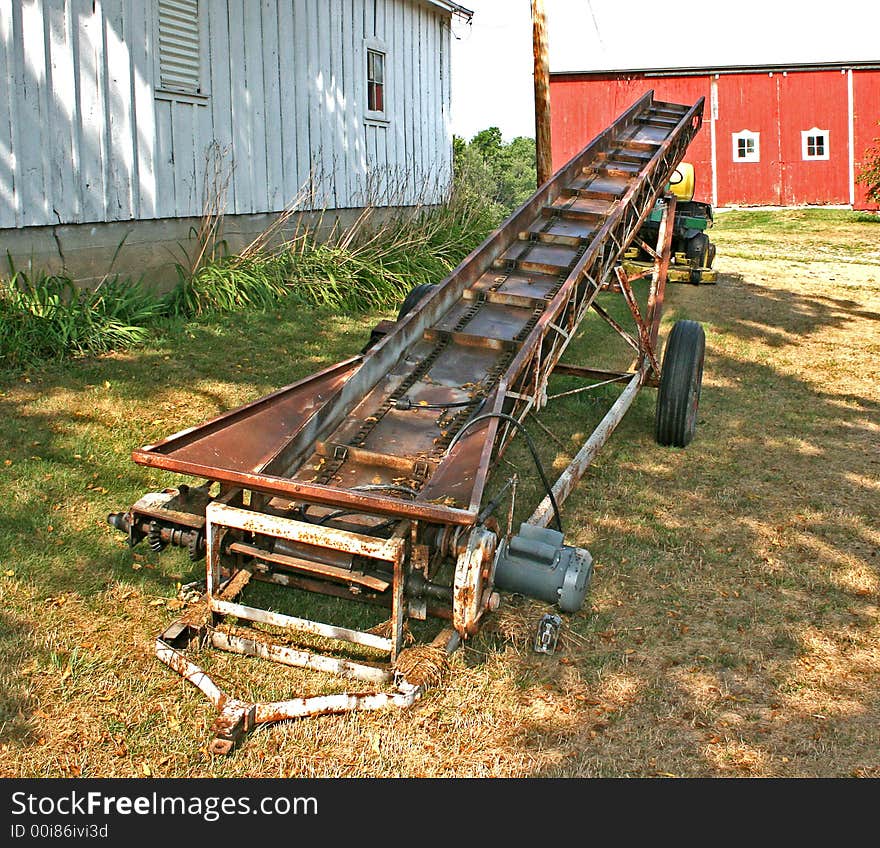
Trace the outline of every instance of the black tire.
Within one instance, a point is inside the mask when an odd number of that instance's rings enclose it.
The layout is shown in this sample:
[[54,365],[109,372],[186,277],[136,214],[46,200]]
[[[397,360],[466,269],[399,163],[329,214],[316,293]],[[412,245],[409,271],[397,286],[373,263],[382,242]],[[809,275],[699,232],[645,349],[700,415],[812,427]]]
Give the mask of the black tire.
[[655,438],[658,443],[665,446],[685,447],[693,439],[696,429],[705,351],[705,336],[702,326],[694,321],[682,320],[675,323],[667,341],[663,359],[661,377],[657,400],[655,426]]
[[711,269],[716,253],[716,246],[710,243],[709,245],[707,261],[707,267]]
[[362,355],[367,353],[370,350],[386,335],[386,331],[380,330],[377,326],[371,332],[369,339],[360,352]]
[[708,258],[710,242],[708,236],[704,233],[699,233],[686,240],[685,250],[689,265],[691,266],[690,277],[690,282],[694,284],[700,284],[702,276],[701,268],[708,267]]
[[398,321],[408,314],[415,307],[425,294],[433,288],[433,284],[427,283],[415,286],[406,296],[399,309],[397,317]]
[[686,247],[686,256],[691,263],[699,267],[708,267],[709,239],[705,233],[698,233],[687,240]]

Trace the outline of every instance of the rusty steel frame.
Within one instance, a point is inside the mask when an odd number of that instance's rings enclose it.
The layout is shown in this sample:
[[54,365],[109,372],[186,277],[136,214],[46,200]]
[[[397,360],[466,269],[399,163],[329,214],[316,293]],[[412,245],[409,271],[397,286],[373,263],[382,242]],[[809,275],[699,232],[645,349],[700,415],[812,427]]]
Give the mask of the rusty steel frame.
[[[228,696],[217,684],[212,677],[178,650],[159,638],[156,642],[155,651],[158,659],[202,692],[219,712],[211,729],[215,736],[209,747],[209,752],[220,755],[229,754],[242,737],[260,725],[301,718],[355,711],[373,711],[394,707],[403,708],[412,706],[427,690],[424,684],[414,685],[401,678],[396,681],[396,693],[346,693],[295,698],[272,702],[248,702]],[[214,631],[211,641],[214,646],[225,650],[252,656],[264,656],[256,647],[259,643],[242,640],[221,631]],[[458,646],[460,638],[456,631],[446,630],[434,642],[451,654]],[[264,658],[277,661],[276,657],[267,650]]]
[[[563,189],[626,130],[638,125],[655,101],[650,91],[563,168],[423,300],[419,308],[406,316],[367,353],[330,368],[258,402],[133,452],[133,459],[140,464],[218,481],[268,495],[445,525],[474,525],[493,457],[512,432],[507,426],[497,441],[498,421],[492,420],[472,429],[453,450],[437,458],[431,480],[456,478],[456,466],[466,456],[478,459],[468,504],[460,507],[434,503],[436,487],[410,502],[376,493],[295,479],[288,471],[304,460],[313,446],[362,400],[418,340],[430,336],[432,327],[457,300],[468,301],[466,291],[547,205],[559,199]],[[510,350],[515,354],[483,401],[483,412],[501,412],[507,400],[514,399],[518,418],[532,408],[540,409],[546,401],[546,383],[585,315],[662,194],[669,177],[702,123],[702,98],[680,118],[634,178],[623,196],[615,200],[601,228],[593,234],[581,255],[559,283],[549,302],[540,300],[540,313],[526,337]],[[286,439],[282,448],[250,467],[226,467],[187,453],[192,440],[209,435],[214,439],[258,405],[299,389],[315,408]],[[330,376],[335,381],[319,405],[314,399],[321,392],[308,390],[311,384],[324,385]],[[444,334],[444,339],[461,342],[464,334]],[[481,302],[495,303],[491,292]]]
[[[212,502],[206,509],[207,527],[207,600],[209,612],[313,634],[328,638],[375,648],[388,653],[393,663],[404,645],[403,618],[400,612],[402,597],[395,591],[392,612],[392,631],[390,639],[373,634],[262,610],[228,600],[221,593],[221,548],[223,537],[228,529],[241,530],[267,537],[308,544],[391,563],[396,578],[405,558],[408,526],[405,521],[397,527],[392,537],[386,540],[329,527],[319,527],[304,522]],[[377,680],[375,667],[305,653],[285,653],[284,663],[325,670],[371,680]],[[402,585],[403,581],[397,578],[394,583]]]
[[[512,424],[493,417],[469,428],[439,456],[397,455],[357,439],[336,438],[334,434],[377,391],[395,399],[394,367],[420,344],[499,352],[503,366],[472,405],[470,417],[504,413],[519,421],[549,402],[546,387],[555,372],[601,380],[573,392],[624,381],[627,385],[551,489],[558,505],[566,499],[645,384],[657,386],[660,376],[657,342],[669,261],[675,198],[664,193],[670,176],[702,122],[703,98],[689,108],[655,103],[650,91],[557,173],[408,314],[383,331],[371,349],[247,405],[132,452],[137,463],[221,483],[225,495],[205,507],[206,613],[204,627],[192,626],[185,617],[158,637],[157,657],[200,689],[219,711],[212,750],[226,754],[242,735],[261,723],[324,713],[410,705],[425,692],[393,671],[403,647],[405,617],[430,615],[453,622],[437,637],[448,652],[477,629],[484,613],[499,604],[493,586],[496,535],[478,523],[488,473],[514,436]],[[652,119],[669,130],[661,142],[635,142],[632,155],[608,178],[622,180],[627,189],[608,203],[608,213],[583,213],[604,222],[588,238],[567,237],[581,245],[543,299],[502,290],[518,259],[502,261],[498,284],[481,291],[477,286],[530,226],[531,244],[542,244],[544,230],[533,230],[542,215],[565,217],[580,197],[606,199],[589,188],[601,157]],[[181,633],[194,632],[217,649],[376,683],[396,683],[398,692],[309,697],[268,704],[246,703],[231,697],[172,643]],[[251,578],[391,606],[391,638],[259,609],[234,599]],[[632,370],[619,373],[559,362],[583,320],[593,310],[638,354]],[[373,664],[317,654],[266,638],[251,638],[216,625],[228,616],[377,649],[390,661]],[[314,461],[334,467],[349,461],[422,480],[410,500],[388,493],[396,486],[332,485],[332,474],[309,481],[295,470]],[[422,595],[420,615],[405,597],[407,570],[425,570],[433,550],[458,557],[449,608],[430,608]],[[398,520],[390,539],[283,516],[265,506],[279,500]],[[665,203],[653,264],[644,317],[630,284],[647,273],[629,277],[619,263],[660,197]],[[382,562],[392,569],[388,579],[323,564],[297,572],[304,562],[294,556],[265,551],[245,539],[273,539]],[[515,339],[465,331],[446,317],[460,307],[475,315],[485,304],[534,312]],[[611,287],[624,297],[637,331],[632,334],[596,302],[598,293]],[[473,468],[465,505],[450,506],[435,494],[463,468]],[[546,527],[554,512],[548,495],[535,510],[528,522]],[[427,548],[421,536],[427,526],[444,529]],[[382,411],[397,408],[387,402],[378,412],[366,414],[367,434]],[[564,193],[587,174],[587,189]],[[246,541],[223,542],[229,533]],[[248,506],[242,501],[241,492],[252,493]],[[230,555],[238,564],[229,574]],[[333,583],[341,575],[348,588]],[[241,438],[254,429],[257,439]]]
[[[630,284],[643,275],[629,276],[620,264],[614,268],[615,275],[639,333],[639,358],[636,372],[630,375],[610,375],[605,381],[585,387],[581,390],[588,390],[629,378],[627,385],[551,488],[557,505],[561,505],[574,489],[632,404],[641,388],[651,379],[660,380],[660,366],[655,354],[671,252],[671,241],[676,203],[674,195],[666,194],[656,249],[649,250],[654,259],[647,301],[647,317],[643,320]],[[551,500],[548,494],[541,502],[529,518],[528,523],[546,527],[553,516]],[[632,337],[603,309],[600,313],[625,341],[632,342]],[[564,371],[577,374],[579,370],[569,367]],[[568,391],[554,397],[567,396]]]

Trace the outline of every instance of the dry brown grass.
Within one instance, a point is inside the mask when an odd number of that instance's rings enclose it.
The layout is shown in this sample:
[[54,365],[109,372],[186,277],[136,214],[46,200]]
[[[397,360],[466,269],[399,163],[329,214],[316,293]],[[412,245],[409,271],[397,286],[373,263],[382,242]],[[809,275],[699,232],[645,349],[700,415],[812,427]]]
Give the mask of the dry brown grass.
[[[177,612],[169,602],[194,572],[181,554],[128,553],[103,517],[166,479],[127,463],[130,448],[275,387],[357,348],[368,324],[323,328],[295,361],[283,353],[310,336],[308,319],[292,326],[271,316],[229,329],[247,345],[246,358],[218,367],[216,323],[207,323],[177,349],[109,359],[2,385],[6,454],[0,456],[5,513],[0,549],[0,649],[3,653],[0,773],[4,776],[742,776],[880,776],[880,531],[877,520],[880,485],[880,265],[869,249],[846,252],[846,245],[877,244],[880,225],[847,220],[780,231],[726,227],[722,216],[715,230],[721,276],[717,287],[671,287],[666,318],[701,319],[707,330],[708,350],[699,435],[686,451],[660,449],[651,439],[653,397],[645,391],[564,510],[568,539],[591,548],[597,566],[586,608],[565,620],[560,650],[552,656],[535,655],[529,646],[544,605],[509,598],[489,628],[453,656],[442,682],[411,710],[299,720],[258,731],[229,759],[204,753],[214,708],[152,657],[152,638]],[[218,658],[216,670],[258,695],[291,696],[313,681],[304,674],[238,658]],[[543,455],[560,468],[577,447],[577,404],[540,414],[566,446],[563,450],[535,430]],[[523,481],[522,498],[538,494],[534,481]],[[761,257],[768,239],[774,241],[773,258]]]

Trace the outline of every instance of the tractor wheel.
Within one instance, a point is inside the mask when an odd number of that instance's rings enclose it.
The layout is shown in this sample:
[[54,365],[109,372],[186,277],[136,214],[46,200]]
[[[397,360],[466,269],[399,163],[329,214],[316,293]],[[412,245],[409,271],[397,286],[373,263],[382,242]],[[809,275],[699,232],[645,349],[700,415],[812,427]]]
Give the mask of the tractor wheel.
[[408,292],[398,311],[397,320],[399,321],[405,316],[410,313],[422,298],[426,294],[434,287],[433,284],[425,283],[416,286]]
[[705,233],[699,233],[687,239],[685,252],[690,266],[690,282],[698,285],[701,281],[702,275],[700,269],[708,266],[708,258],[710,243],[708,237]]
[[707,262],[706,264],[708,268],[711,268],[716,254],[716,246],[710,243],[709,245]]
[[398,322],[410,312],[427,292],[433,288],[433,284],[420,284],[409,291],[400,306],[395,322],[384,320],[377,324],[371,333],[370,338],[362,349],[360,354],[365,354],[371,349],[386,335],[393,329],[394,323]]
[[687,240],[686,247],[686,254],[689,261],[693,264],[699,267],[707,267],[710,240],[705,233],[698,233]]
[[668,338],[663,359],[661,377],[656,406],[655,437],[658,443],[665,446],[685,447],[693,438],[697,424],[697,414],[700,397],[705,349],[705,336],[702,326],[694,321],[682,320],[675,323]]

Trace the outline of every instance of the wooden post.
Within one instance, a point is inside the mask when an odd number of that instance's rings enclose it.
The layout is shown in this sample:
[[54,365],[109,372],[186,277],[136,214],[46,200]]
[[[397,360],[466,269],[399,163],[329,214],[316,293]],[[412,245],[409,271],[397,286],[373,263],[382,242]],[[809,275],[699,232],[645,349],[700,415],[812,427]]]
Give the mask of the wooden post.
[[535,123],[536,141],[536,159],[537,185],[540,186],[552,176],[550,122],[549,69],[544,0],[531,0],[533,31]]

